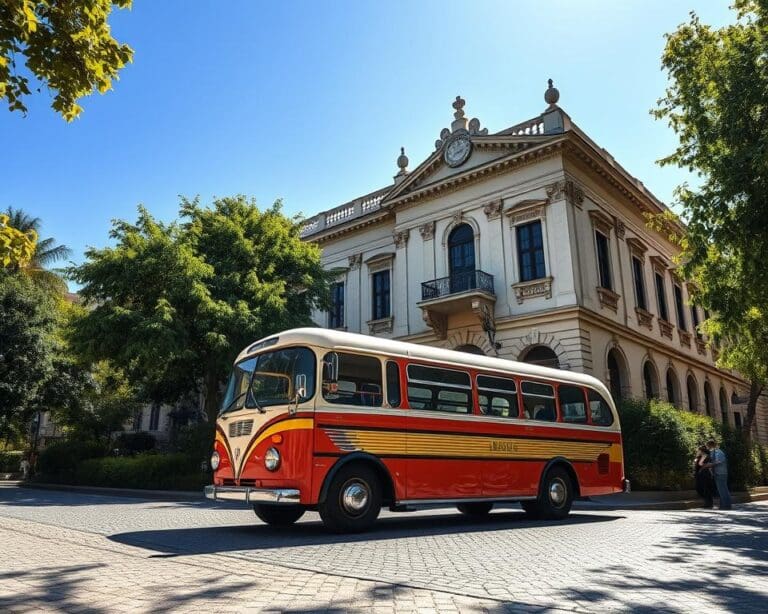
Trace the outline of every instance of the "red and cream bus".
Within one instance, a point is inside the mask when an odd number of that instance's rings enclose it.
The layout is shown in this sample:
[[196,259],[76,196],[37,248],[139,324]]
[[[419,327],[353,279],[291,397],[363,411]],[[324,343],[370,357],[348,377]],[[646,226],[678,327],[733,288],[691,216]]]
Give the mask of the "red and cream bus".
[[486,515],[495,503],[517,501],[530,516],[551,519],[565,518],[575,497],[616,493],[629,487],[623,476],[622,440],[617,412],[606,387],[594,377],[529,364],[318,328],[289,330],[250,345],[237,358],[217,422],[213,455],[214,483],[204,489],[208,499],[240,501],[252,505],[257,516],[266,523],[286,526],[298,520],[306,510],[317,510],[328,528],[341,532],[366,530],[375,522],[382,506],[405,511],[421,506],[456,505],[464,515]]

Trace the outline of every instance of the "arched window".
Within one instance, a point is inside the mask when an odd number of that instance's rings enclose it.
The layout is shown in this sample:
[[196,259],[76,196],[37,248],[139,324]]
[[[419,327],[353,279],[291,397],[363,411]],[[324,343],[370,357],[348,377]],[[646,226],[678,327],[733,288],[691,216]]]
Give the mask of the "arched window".
[[475,273],[475,246],[473,229],[467,224],[460,224],[453,229],[448,238],[450,282],[452,293],[460,292],[476,288]]
[[727,394],[722,386],[720,389],[719,396],[720,407],[722,419],[723,424],[729,424],[728,411],[728,403]]
[[628,383],[628,377],[625,363],[622,355],[614,348],[608,352],[607,359],[607,365],[609,382],[609,388],[615,401],[618,402],[624,398],[624,390]]
[[678,388],[677,378],[674,371],[671,367],[667,370],[666,377],[667,399],[672,404],[679,407],[680,403],[680,398]]
[[646,398],[650,400],[651,399],[659,397],[659,385],[656,370],[648,359],[643,366],[643,377],[645,393]]
[[698,407],[699,403],[697,383],[693,375],[688,375],[686,385],[687,383],[687,388],[688,406],[689,410],[693,412],[698,412]]
[[559,368],[559,359],[553,350],[547,346],[539,345],[526,350],[520,357],[520,361],[532,364],[555,368]]
[[709,382],[705,381],[704,386],[704,402],[706,414],[710,417],[714,417],[714,409],[712,392],[711,387]]

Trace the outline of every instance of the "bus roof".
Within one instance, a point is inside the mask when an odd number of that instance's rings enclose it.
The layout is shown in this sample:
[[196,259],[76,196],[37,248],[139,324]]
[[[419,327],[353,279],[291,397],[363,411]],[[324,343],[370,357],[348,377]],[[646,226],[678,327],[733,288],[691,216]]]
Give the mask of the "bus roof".
[[340,351],[362,351],[446,363],[467,368],[478,368],[505,372],[544,379],[589,386],[601,392],[606,398],[610,399],[610,393],[604,384],[595,377],[570,371],[539,366],[533,364],[474,354],[360,334],[321,328],[298,328],[285,331],[262,339],[243,350],[238,357],[238,361],[251,354],[269,347],[289,345],[312,345]]

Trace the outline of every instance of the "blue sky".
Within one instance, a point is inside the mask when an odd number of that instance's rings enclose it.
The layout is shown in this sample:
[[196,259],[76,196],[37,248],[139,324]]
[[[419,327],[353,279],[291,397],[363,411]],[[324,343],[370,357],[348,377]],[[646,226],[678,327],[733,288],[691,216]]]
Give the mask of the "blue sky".
[[404,145],[413,168],[431,152],[441,129],[450,124],[456,94],[466,98],[466,112],[494,132],[539,114],[546,106],[542,95],[551,76],[561,93],[560,104],[573,120],[661,199],[670,202],[674,186],[688,178],[684,172],[654,164],[676,146],[672,131],[647,113],[664,89],[666,78],[659,68],[664,33],[673,30],[694,8],[705,22],[718,25],[734,20],[726,2],[686,0],[600,1],[438,1],[236,2],[135,0],[132,11],[117,11],[112,18],[114,36],[134,47],[135,56],[109,94],[83,99],[84,115],[69,125],[51,111],[47,92],[28,100],[28,117],[0,108],[0,140],[5,144],[0,173],[0,207],[20,207],[44,220],[43,233],[73,248],[73,261],[81,262],[85,247],[107,245],[111,218],[134,219],[139,202],[164,221],[175,218],[179,195],[199,195],[205,203],[215,195],[248,194],[265,206],[282,197],[287,213],[303,212],[307,216],[388,184],[397,170],[395,159]]

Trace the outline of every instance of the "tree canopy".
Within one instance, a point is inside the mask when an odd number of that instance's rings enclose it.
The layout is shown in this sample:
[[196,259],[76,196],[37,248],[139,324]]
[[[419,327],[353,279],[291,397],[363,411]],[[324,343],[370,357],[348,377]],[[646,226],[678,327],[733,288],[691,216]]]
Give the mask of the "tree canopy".
[[768,338],[768,268],[764,263],[764,255],[768,250],[768,3],[763,0],[735,0],[736,23],[717,29],[702,23],[696,14],[668,36],[661,63],[669,77],[669,85],[654,111],[655,117],[666,119],[679,138],[679,145],[674,152],[659,162],[681,166],[697,174],[700,185],[694,187],[684,184],[675,193],[682,207],[685,226],[677,240],[682,248],[680,262],[683,274],[697,284],[694,300],[714,314],[706,326],[713,336],[720,336],[725,342],[719,364],[741,371],[752,383],[745,427],[748,433],[754,419],[757,398],[767,384],[766,373]]
[[[53,94],[51,107],[69,122],[83,112],[77,100],[96,91],[103,93],[110,89],[119,72],[132,58],[133,51],[128,45],[119,43],[112,36],[108,19],[114,7],[129,8],[133,0],[3,0],[0,4],[0,99],[6,99],[10,111],[27,112],[25,97],[31,94],[30,76],[42,83]],[[19,65],[24,57],[24,67]]]
[[32,260],[34,256],[37,242],[37,236],[34,230],[30,230],[24,231],[12,225],[9,216],[4,214],[0,214],[0,268],[11,269],[18,269],[28,265]]
[[116,246],[86,251],[86,262],[69,270],[71,277],[82,285],[81,295],[91,308],[75,319],[70,334],[73,349],[87,361],[109,360],[124,372],[148,400],[173,402],[195,390],[204,390],[208,415],[212,420],[217,413],[220,389],[237,353],[250,342],[283,329],[311,324],[311,309],[327,302],[327,275],[321,267],[318,247],[300,240],[298,222],[282,215],[280,202],[262,212],[252,200],[240,196],[215,200],[210,208],[202,207],[197,200],[181,199],[180,220],[165,225],[140,207],[137,222],[116,221],[110,234]]

